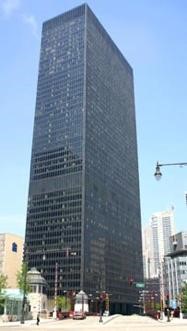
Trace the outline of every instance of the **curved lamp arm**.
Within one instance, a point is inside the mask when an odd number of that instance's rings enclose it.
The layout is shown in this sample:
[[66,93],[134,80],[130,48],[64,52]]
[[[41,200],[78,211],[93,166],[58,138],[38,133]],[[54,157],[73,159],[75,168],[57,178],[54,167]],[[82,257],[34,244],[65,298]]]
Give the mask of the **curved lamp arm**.
[[162,174],[160,170],[160,167],[165,166],[187,166],[187,162],[173,163],[159,164],[161,163],[157,162],[156,167],[156,169],[154,175],[157,180],[160,180],[162,176]]

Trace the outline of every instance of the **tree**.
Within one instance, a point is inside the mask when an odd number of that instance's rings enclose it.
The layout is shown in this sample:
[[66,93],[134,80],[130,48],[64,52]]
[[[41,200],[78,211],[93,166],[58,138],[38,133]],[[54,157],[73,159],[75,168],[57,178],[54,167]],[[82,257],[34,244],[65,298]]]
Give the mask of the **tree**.
[[6,276],[1,273],[0,276],[0,295],[2,290],[3,289],[7,287],[7,276]]
[[6,276],[1,273],[0,276],[0,313],[3,313],[4,308],[5,298],[3,294],[2,293],[2,289],[6,288],[7,286],[7,276]]
[[21,270],[17,272],[17,283],[18,287],[22,293],[26,295],[27,294],[31,291],[30,285],[29,285],[27,277],[28,268],[27,263],[23,262],[21,268]]
[[24,316],[26,300],[26,296],[31,290],[28,280],[27,275],[28,270],[28,266],[27,263],[23,262],[20,271],[18,271],[17,276],[17,284],[20,290],[23,294],[22,308],[21,315],[21,324],[24,324],[25,316]]
[[70,300],[67,296],[58,296],[57,299],[57,308],[62,311],[70,311],[71,307]]
[[187,284],[186,282],[182,288],[181,297],[181,305],[182,311],[183,313],[187,313]]

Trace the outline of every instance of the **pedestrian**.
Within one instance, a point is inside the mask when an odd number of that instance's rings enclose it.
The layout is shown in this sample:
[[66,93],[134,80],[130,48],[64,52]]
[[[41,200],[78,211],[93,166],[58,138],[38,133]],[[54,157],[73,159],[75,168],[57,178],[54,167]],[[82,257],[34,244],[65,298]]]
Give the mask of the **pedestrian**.
[[39,325],[40,321],[40,314],[38,312],[37,316],[37,320],[36,325]]

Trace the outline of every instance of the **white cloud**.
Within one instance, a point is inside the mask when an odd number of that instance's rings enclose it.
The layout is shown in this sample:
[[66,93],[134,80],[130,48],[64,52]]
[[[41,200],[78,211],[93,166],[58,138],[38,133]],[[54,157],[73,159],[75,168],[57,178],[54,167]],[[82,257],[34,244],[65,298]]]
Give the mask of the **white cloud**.
[[13,13],[19,9],[21,2],[20,0],[5,0],[1,2],[1,8],[5,16],[9,16]]
[[21,0],[0,0],[0,9],[3,13],[6,18],[10,18],[10,16],[14,15],[16,11],[17,17],[19,20],[20,18],[22,22],[28,26],[29,26],[30,30],[35,37],[39,38],[38,27],[38,25],[35,17],[32,15],[27,14],[23,12],[23,14],[20,9],[21,5]]
[[24,23],[28,25],[31,29],[32,34],[36,37],[38,37],[38,25],[36,20],[34,16],[32,15],[27,15],[23,14],[22,16],[23,20]]

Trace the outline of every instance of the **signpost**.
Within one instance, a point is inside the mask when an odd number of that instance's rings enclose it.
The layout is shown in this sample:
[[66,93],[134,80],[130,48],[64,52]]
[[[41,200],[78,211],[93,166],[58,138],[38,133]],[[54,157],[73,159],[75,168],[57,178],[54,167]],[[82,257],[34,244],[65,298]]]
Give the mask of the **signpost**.
[[145,286],[145,284],[143,283],[136,283],[136,288],[144,288]]

